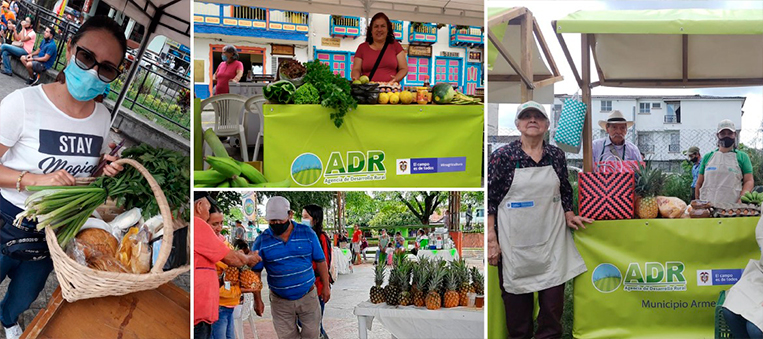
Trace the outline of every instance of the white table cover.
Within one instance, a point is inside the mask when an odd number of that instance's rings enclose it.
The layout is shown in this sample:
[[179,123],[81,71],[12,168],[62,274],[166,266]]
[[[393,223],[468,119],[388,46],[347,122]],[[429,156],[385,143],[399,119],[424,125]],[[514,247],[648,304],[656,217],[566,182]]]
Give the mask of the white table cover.
[[424,258],[433,259],[441,259],[447,261],[454,261],[459,259],[459,257],[457,249],[445,249],[441,250],[419,250],[416,257],[420,260]]
[[374,304],[369,301],[365,301],[355,306],[354,313],[358,318],[360,339],[366,339],[374,319],[377,318],[388,331],[395,337],[399,339],[415,338],[419,339],[464,338],[484,338],[484,308],[465,307],[443,308],[436,310],[429,310],[424,307],[406,306],[390,306],[384,303]]

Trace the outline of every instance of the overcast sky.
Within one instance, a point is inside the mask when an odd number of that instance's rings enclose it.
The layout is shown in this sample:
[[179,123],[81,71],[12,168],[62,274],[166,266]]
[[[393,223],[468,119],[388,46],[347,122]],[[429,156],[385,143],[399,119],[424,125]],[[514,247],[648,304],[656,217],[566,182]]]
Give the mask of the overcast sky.
[[[501,1],[487,0],[487,7],[526,7],[533,13],[539,25],[555,61],[565,80],[555,84],[554,94],[574,94],[578,89],[574,76],[555,35],[550,21],[560,19],[571,13],[581,10],[614,10],[701,8],[712,9],[763,9],[763,1],[604,1]],[[743,109],[744,113],[741,129],[755,129],[760,128],[763,117],[763,86],[754,87],[717,88],[705,89],[648,89],[597,87],[592,90],[593,95],[686,95],[747,96]],[[579,34],[565,34],[565,39],[576,66],[580,69],[580,41]],[[501,105],[499,127],[514,128],[515,105]],[[596,78],[594,70],[591,77]]]

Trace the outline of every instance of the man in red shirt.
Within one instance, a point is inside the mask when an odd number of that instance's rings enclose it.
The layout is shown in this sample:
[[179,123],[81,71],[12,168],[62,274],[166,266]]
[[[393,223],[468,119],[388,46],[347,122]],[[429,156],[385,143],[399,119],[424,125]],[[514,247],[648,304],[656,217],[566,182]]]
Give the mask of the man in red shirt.
[[194,192],[194,269],[194,338],[201,339],[208,339],[211,334],[211,326],[218,318],[219,292],[219,283],[215,266],[216,262],[221,261],[230,266],[239,267],[245,265],[252,267],[261,261],[257,251],[250,252],[249,256],[240,252],[231,250],[222,242],[218,239],[208,222],[210,208],[216,204],[207,192]]
[[362,233],[360,229],[358,224],[354,224],[354,232],[352,238],[352,246],[351,244],[352,258],[353,264],[357,263],[359,261],[360,251],[360,245]]

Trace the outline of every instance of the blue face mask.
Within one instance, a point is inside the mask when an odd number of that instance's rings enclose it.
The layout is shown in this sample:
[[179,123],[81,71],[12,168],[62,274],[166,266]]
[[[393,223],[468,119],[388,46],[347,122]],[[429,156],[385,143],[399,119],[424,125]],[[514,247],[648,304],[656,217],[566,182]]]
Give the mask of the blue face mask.
[[227,55],[223,54],[222,55],[222,61],[225,61],[223,62],[227,61],[228,57],[227,59]]
[[303,224],[309,227],[312,227],[311,222],[311,220],[309,219],[303,219]]
[[77,101],[88,101],[93,99],[104,92],[108,84],[99,79],[96,69],[84,70],[77,66],[73,55],[64,71],[66,78],[66,85],[69,92]]

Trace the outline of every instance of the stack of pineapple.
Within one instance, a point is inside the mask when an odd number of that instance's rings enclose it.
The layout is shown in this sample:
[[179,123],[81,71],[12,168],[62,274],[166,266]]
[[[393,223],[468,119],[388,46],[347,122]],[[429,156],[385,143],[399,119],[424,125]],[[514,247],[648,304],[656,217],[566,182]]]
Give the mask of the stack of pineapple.
[[647,162],[646,164],[639,164],[638,168],[635,174],[636,181],[635,186],[636,199],[635,204],[635,214],[641,219],[650,219],[657,218],[659,211],[659,207],[657,203],[656,197],[662,189],[666,181],[666,177],[660,169],[652,167],[651,163]]
[[260,277],[253,271],[248,266],[244,266],[240,268],[229,266],[224,270],[223,277],[224,281],[229,281],[233,285],[238,284],[241,288],[252,289],[255,291],[261,291],[263,286]]
[[393,257],[393,266],[389,271],[388,286],[382,287],[387,272],[384,262],[379,262],[375,268],[375,286],[371,287],[370,294],[371,302],[377,304],[383,302],[392,306],[408,306],[425,307],[431,310],[461,306],[466,306],[468,302],[468,293],[473,292],[481,295],[484,291],[484,279],[476,268],[469,269],[464,259],[447,263],[441,260],[435,261],[424,259],[417,263],[409,261],[404,253]]

